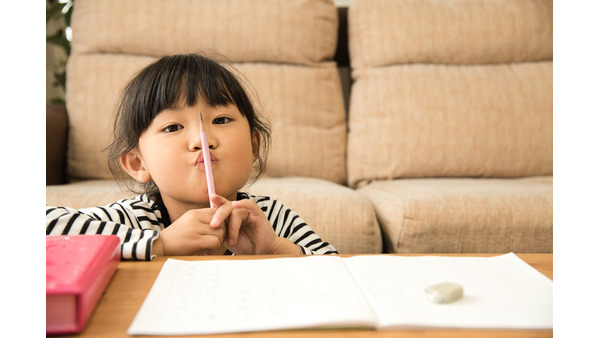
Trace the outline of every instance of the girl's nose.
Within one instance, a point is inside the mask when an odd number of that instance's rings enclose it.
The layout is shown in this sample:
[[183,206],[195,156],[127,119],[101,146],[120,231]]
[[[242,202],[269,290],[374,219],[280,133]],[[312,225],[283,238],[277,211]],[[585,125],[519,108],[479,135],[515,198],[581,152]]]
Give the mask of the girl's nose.
[[189,143],[188,147],[190,151],[195,151],[200,150],[202,145],[201,140],[201,134],[199,130],[195,130],[197,131],[191,131],[189,132],[189,136],[188,143]]
[[[198,127],[198,130],[194,132],[190,133],[190,142],[189,147],[190,151],[197,151],[202,149],[202,137],[203,137],[202,133]],[[210,150],[215,148],[215,143],[213,138],[205,131],[204,132]]]

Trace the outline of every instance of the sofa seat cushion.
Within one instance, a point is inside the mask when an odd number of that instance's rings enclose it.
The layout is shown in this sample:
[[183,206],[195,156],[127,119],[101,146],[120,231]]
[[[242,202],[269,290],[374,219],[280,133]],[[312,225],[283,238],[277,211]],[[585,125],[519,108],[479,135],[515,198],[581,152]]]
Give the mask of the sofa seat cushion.
[[376,181],[357,190],[372,201],[383,233],[384,251],[398,253],[489,253],[512,252],[551,253],[553,246],[553,211],[552,207],[553,187],[553,178],[549,176],[539,177],[504,179],[445,178],[425,179],[401,179],[390,181]]
[[128,198],[138,195],[138,194],[125,190],[121,189],[113,179],[98,179],[94,180],[90,180],[74,182],[63,185],[50,185],[46,186],[46,204],[53,206],[66,206],[77,209],[98,206],[102,206],[116,201],[121,199]]
[[[371,202],[364,196],[349,188],[325,180],[312,178],[293,178],[262,178],[245,190],[252,194],[269,196],[280,201],[298,213],[316,233],[331,244],[341,253],[382,253],[382,241],[380,231]],[[98,179],[71,183],[67,185],[46,186],[46,205],[67,206],[75,208],[82,208],[109,204],[120,199],[136,196],[133,192],[124,191],[112,180],[108,179],[104,180]]]
[[380,230],[373,207],[368,199],[354,190],[322,179],[299,177],[277,178],[269,178],[265,177],[256,182],[246,190],[254,195],[267,195],[279,200],[299,214],[314,231],[331,244],[342,254],[357,253],[382,253],[382,242]]

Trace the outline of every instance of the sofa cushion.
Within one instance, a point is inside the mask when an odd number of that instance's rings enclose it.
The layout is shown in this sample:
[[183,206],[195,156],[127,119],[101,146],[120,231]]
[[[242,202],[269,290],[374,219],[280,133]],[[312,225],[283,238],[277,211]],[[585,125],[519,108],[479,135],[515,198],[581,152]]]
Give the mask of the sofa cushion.
[[364,196],[352,189],[320,179],[311,178],[290,177],[286,178],[261,178],[246,190],[252,194],[267,195],[279,200],[296,212],[325,240],[329,242],[342,254],[359,253],[382,253],[382,241],[380,229],[371,202]]
[[226,56],[235,62],[279,62],[305,64],[312,64],[332,59],[335,51],[338,21],[336,6],[330,0],[290,0],[282,1],[260,0],[243,1],[235,0],[146,0],[142,2],[135,0],[77,0],[75,4],[72,20],[73,34],[73,52],[77,54],[98,53],[132,54],[158,56],[175,53],[193,53],[201,51],[215,51]]
[[271,122],[272,134],[271,152],[266,174],[273,177],[302,176],[319,178],[342,184],[346,183],[346,146],[347,128],[346,117],[339,74],[333,62],[322,64],[318,67],[311,67],[288,65],[278,65],[259,63],[249,63],[237,64],[238,69],[246,76],[255,89],[264,113]]
[[352,67],[357,69],[403,63],[480,64],[549,60],[553,58],[553,0],[487,0],[483,1],[463,0],[406,0],[400,1],[378,0],[354,0],[349,10],[349,49]]
[[120,92],[134,73],[155,59],[154,57],[107,54],[71,54],[67,64],[67,79],[66,104],[69,120],[69,126],[67,156],[67,175],[70,180],[112,178],[107,162],[106,155],[103,151],[111,142],[117,103]]
[[75,3],[72,22],[73,34],[73,52],[68,61],[66,103],[69,116],[69,128],[67,171],[71,180],[111,178],[103,149],[110,143],[117,100],[121,91],[131,77],[144,66],[166,53],[205,52],[208,56],[224,54],[256,90],[257,102],[272,124],[273,135],[272,151],[266,173],[271,176],[310,176],[345,184],[346,120],[339,75],[335,63],[330,61],[333,56],[337,34],[337,12],[333,2],[300,0],[276,2],[268,1],[226,1],[186,0],[172,1],[152,0],[141,2],[115,0],[97,1],[82,0]]
[[374,182],[357,190],[372,201],[384,235],[384,247],[386,251],[398,253],[484,253],[517,252],[548,253],[553,251],[553,216],[552,212],[553,182],[552,177],[533,177],[517,179],[479,179],[457,178],[414,179]]
[[468,176],[483,177],[507,177],[551,175],[553,168],[553,79],[552,62],[492,65],[400,65],[361,70],[353,86],[350,106],[347,171],[349,184],[355,187],[364,181],[405,177]]
[[[339,76],[335,64],[330,62],[314,67],[281,64],[241,63],[234,64],[247,80],[257,99],[259,105],[272,124],[272,147],[266,174],[273,176],[305,176],[321,178],[345,184],[346,120]],[[112,133],[115,108],[120,92],[132,74],[157,58],[144,56],[104,54],[76,54],[71,57],[68,65],[67,80],[71,85],[67,91],[67,108],[69,112],[69,122],[68,173],[71,178],[82,179],[111,178],[103,148],[109,145]]]

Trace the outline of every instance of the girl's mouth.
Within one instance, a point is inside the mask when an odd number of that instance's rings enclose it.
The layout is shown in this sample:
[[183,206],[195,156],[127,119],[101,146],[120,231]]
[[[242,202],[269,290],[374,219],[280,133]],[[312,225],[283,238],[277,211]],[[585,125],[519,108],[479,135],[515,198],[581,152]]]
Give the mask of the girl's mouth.
[[[195,166],[203,166],[204,164],[204,159],[202,155],[202,153],[201,152],[196,160]],[[211,154],[210,156],[211,160],[211,164],[213,165],[217,163],[218,162],[215,157]]]

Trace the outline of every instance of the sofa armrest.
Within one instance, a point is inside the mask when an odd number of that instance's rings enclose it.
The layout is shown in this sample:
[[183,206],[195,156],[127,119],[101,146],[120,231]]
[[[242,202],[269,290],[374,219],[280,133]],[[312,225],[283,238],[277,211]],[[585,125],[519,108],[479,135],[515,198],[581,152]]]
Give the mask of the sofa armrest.
[[66,176],[65,172],[66,166],[66,154],[67,142],[68,124],[66,106],[57,104],[55,105],[46,105],[46,185],[53,185],[66,183]]

